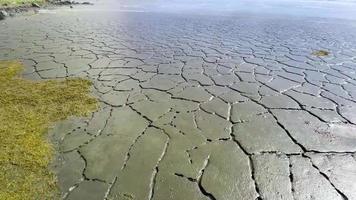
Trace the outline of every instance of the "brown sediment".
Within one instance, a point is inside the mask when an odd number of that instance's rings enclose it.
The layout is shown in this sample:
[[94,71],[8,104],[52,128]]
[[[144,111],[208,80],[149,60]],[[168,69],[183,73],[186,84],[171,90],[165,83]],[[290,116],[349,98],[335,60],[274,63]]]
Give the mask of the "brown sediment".
[[322,50],[317,50],[319,51],[315,51],[311,54],[313,55],[318,56],[328,56],[330,53],[328,51]]

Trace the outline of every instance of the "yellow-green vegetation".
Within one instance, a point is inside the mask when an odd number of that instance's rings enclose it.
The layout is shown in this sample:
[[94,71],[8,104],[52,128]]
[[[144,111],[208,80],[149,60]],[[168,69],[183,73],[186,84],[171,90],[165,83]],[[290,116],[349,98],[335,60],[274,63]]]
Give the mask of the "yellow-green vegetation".
[[22,79],[18,74],[21,72],[23,67],[21,63],[16,61],[1,61],[0,64],[0,200],[35,200],[56,199],[57,194],[56,179],[49,167],[51,161],[54,154],[54,149],[49,142],[46,135],[51,124],[56,121],[65,119],[69,116],[85,116],[97,109],[97,100],[89,95],[91,83],[90,80],[78,79],[39,81],[34,81]]
[[10,7],[29,4],[35,3],[40,4],[42,4],[46,1],[44,0],[0,0],[0,7],[5,5],[9,7]]
[[329,52],[324,50],[317,50],[319,51],[314,51],[312,54],[316,56],[328,56],[329,54]]

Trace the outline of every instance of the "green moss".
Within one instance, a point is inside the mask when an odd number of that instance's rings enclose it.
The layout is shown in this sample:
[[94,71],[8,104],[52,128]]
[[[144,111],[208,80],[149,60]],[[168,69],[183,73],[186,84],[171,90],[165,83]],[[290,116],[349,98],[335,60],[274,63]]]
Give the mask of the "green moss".
[[318,56],[328,56],[329,54],[329,52],[324,50],[317,50],[319,51],[315,51],[311,54],[313,55]]
[[57,195],[56,179],[49,169],[49,165],[54,154],[53,148],[46,138],[46,133],[53,122],[65,119],[69,116],[85,116],[93,111],[97,109],[97,100],[88,95],[91,85],[90,81],[81,79],[70,79],[62,81],[53,80],[45,81],[34,81],[22,79],[17,75],[22,71],[22,63],[15,61],[1,61],[0,64],[0,171],[0,199],[12,200],[55,199]]

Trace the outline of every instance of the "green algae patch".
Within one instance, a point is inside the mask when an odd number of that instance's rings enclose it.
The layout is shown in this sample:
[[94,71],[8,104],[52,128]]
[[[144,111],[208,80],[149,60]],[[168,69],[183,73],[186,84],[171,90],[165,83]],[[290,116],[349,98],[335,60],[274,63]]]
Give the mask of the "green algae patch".
[[82,79],[76,79],[40,81],[35,81],[22,79],[19,75],[23,69],[22,63],[15,61],[0,61],[0,199],[12,200],[53,199],[57,199],[58,191],[56,184],[56,178],[49,168],[50,163],[54,154],[54,149],[49,142],[46,135],[52,123],[59,120],[63,120],[70,116],[84,116],[96,110],[98,105],[96,99],[89,95],[91,86],[91,81]]
[[322,50],[317,50],[319,51],[315,51],[311,54],[315,56],[321,56],[319,57],[324,56],[328,56],[330,53],[328,51]]

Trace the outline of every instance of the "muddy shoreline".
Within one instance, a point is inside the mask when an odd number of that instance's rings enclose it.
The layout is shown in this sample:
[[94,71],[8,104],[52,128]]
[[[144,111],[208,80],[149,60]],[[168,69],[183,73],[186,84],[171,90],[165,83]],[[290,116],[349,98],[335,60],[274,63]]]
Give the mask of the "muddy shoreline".
[[5,19],[9,17],[12,17],[22,15],[34,14],[38,13],[40,9],[55,9],[63,6],[67,6],[71,8],[73,8],[73,6],[82,5],[93,5],[92,3],[88,2],[81,2],[65,0],[63,1],[57,0],[53,0],[55,1],[49,1],[45,3],[40,5],[36,3],[26,4],[18,6],[0,6],[0,21]]

